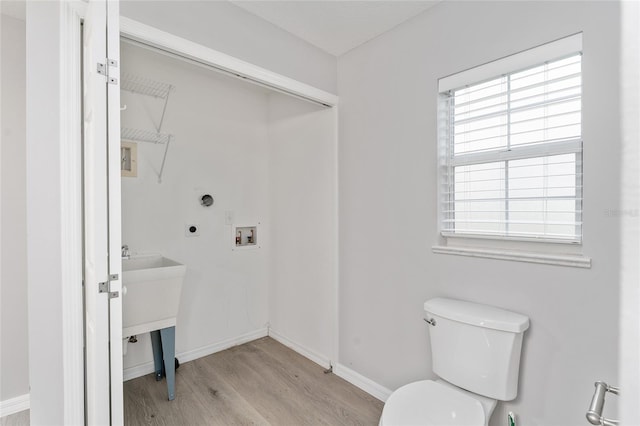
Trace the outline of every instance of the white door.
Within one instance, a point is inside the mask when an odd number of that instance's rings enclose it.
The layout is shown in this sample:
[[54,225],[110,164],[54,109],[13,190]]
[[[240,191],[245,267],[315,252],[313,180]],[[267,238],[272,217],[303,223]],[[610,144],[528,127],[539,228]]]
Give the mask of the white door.
[[118,3],[114,1],[93,0],[88,3],[83,26],[83,118],[84,124],[83,145],[84,159],[84,257],[85,307],[85,345],[86,409],[87,425],[123,424],[122,379],[121,283],[120,230],[119,95]]

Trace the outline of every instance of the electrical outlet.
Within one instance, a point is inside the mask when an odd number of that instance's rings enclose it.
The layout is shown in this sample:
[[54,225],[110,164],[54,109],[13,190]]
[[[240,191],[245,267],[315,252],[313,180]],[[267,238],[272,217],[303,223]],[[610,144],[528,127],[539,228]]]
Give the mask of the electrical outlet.
[[232,225],[234,222],[234,212],[232,211],[225,211],[225,225]]
[[199,236],[200,234],[200,229],[199,225],[195,224],[189,224],[185,225],[185,235],[188,237],[192,237]]

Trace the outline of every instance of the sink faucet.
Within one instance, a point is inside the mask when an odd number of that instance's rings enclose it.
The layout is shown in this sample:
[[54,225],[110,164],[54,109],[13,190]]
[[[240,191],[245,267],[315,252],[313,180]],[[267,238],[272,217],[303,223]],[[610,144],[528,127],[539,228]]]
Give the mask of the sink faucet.
[[130,253],[128,245],[123,245],[122,248],[122,259],[130,259]]

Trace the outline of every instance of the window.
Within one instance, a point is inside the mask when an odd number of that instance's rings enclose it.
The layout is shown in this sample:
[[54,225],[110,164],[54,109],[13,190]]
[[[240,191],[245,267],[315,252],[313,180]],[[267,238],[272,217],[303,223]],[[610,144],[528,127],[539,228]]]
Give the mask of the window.
[[[556,56],[540,59],[540,52],[528,51],[466,72],[440,81],[440,106],[439,129],[441,169],[440,196],[441,234],[446,237],[459,236],[576,243],[582,241],[582,184],[581,39],[577,50],[576,43],[563,39],[559,50],[557,43],[551,53]],[[464,84],[458,82],[481,75],[483,79]],[[512,69],[498,73],[495,69],[510,64]],[[529,66],[522,65],[522,61],[529,61]],[[485,75],[493,70],[493,77]]]

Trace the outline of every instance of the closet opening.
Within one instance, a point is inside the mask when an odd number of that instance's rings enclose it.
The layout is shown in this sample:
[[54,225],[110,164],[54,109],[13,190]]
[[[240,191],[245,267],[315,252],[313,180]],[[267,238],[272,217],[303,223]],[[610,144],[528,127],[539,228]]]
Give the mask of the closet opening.
[[[157,361],[174,352],[177,365],[268,335],[328,369],[337,358],[337,97],[267,71],[261,81],[241,71],[234,72],[191,54],[145,42],[125,34],[121,37],[120,68],[121,81],[122,215],[123,283],[127,290],[123,298],[123,364],[125,381],[171,367]],[[136,291],[141,271],[164,269],[167,274],[154,278],[165,286],[158,296]],[[179,389],[180,371],[167,383],[167,398],[180,398]],[[155,331],[174,327],[172,335],[156,337]],[[157,316],[142,317],[141,310],[153,313]]]

